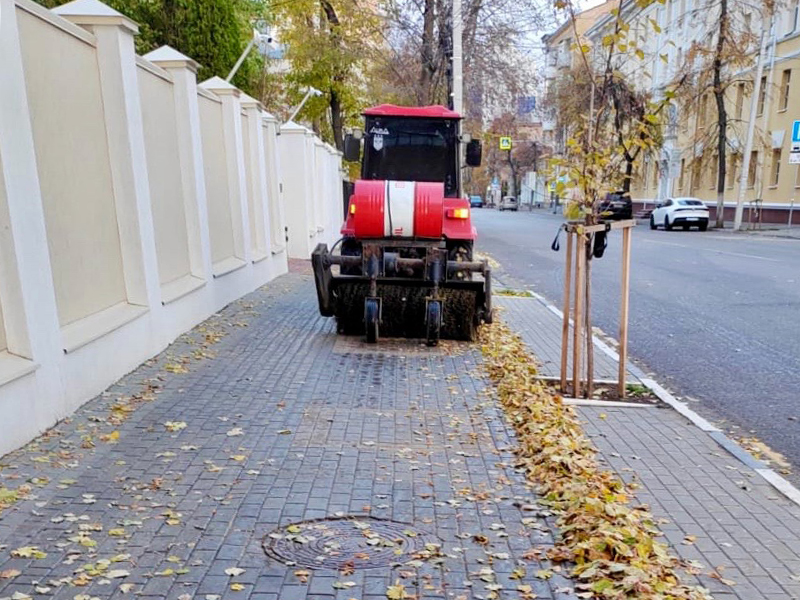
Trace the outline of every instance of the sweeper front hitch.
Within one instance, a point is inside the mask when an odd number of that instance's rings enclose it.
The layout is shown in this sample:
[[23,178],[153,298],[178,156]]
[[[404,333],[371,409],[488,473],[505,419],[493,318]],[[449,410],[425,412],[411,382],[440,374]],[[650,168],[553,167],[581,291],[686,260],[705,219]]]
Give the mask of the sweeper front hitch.
[[[491,269],[487,262],[449,260],[445,241],[397,240],[362,240],[345,254],[332,254],[325,244],[319,244],[311,256],[320,310],[322,316],[336,316],[339,334],[364,335],[368,343],[376,343],[382,333],[386,337],[424,338],[431,347],[441,339],[473,340],[478,324],[491,321]],[[338,267],[340,274],[334,274],[332,267]]]

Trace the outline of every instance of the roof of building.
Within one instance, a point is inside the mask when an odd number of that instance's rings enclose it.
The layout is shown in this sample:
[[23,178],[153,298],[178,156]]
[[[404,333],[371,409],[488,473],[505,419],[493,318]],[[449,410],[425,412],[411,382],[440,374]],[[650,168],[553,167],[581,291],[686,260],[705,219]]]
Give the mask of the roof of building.
[[362,114],[366,116],[389,116],[429,118],[439,118],[460,119],[461,115],[458,113],[440,105],[420,107],[409,107],[390,104],[383,104],[372,108],[366,109]]
[[[579,36],[582,36],[586,29],[590,28],[591,26],[614,9],[619,7],[619,0],[607,0],[601,4],[587,9],[576,14],[575,17]],[[553,32],[542,36],[543,43],[547,44],[554,40],[573,27],[572,20],[569,18]]]

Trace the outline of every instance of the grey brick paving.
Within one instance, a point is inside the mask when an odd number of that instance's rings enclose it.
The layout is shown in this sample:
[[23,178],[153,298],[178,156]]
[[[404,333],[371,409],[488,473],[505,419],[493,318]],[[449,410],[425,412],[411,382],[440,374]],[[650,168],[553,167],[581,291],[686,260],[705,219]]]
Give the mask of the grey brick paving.
[[[15,594],[70,599],[84,594],[91,598],[247,599],[260,600],[384,598],[387,586],[399,579],[420,598],[482,598],[489,592],[477,572],[490,565],[505,597],[517,598],[516,585],[529,583],[540,598],[572,598],[570,581],[558,575],[545,582],[532,575],[548,565],[522,556],[529,549],[553,544],[553,520],[528,509],[535,498],[523,476],[514,469],[513,441],[500,413],[484,393],[484,381],[474,374],[481,356],[466,345],[447,344],[434,351],[404,341],[369,350],[333,335],[333,323],[318,316],[313,286],[306,267],[237,302],[137,370],[34,443],[1,459],[0,484],[13,488],[30,481],[34,495],[0,514],[0,572],[16,569],[22,574],[0,581],[0,598]],[[366,515],[405,522],[439,536],[444,563],[362,569],[348,575],[317,569],[304,583],[294,568],[265,557],[261,540],[276,527],[342,513]],[[45,559],[13,558],[10,551],[32,545],[47,553]],[[109,580],[96,572],[111,557],[118,559],[107,568],[128,570],[126,577]],[[227,334],[209,348],[202,342],[219,332]],[[511,578],[515,567],[528,568],[521,581]],[[231,566],[245,570],[234,578],[225,573]],[[487,535],[487,546],[472,540],[474,534]],[[187,424],[184,429],[168,430],[166,422]],[[336,589],[334,582],[355,582],[352,588]],[[188,374],[172,372],[185,362]]]
[[[666,539],[680,558],[698,561],[705,566],[697,576],[700,583],[711,590],[716,598],[734,598],[745,600],[800,599],[800,508],[778,492],[752,469],[733,457],[710,436],[669,408],[581,408],[579,412],[585,423],[585,429],[599,451],[599,459],[626,481],[640,484],[637,499],[649,505]],[[498,302],[505,307],[504,320],[518,331],[542,364],[544,373],[560,360],[560,320],[537,300],[504,298]],[[711,570],[720,568],[721,577],[736,583],[729,586],[710,576]],[[685,536],[696,536],[692,544]]]
[[[538,299],[512,296],[495,296],[494,304],[500,308],[522,337],[526,344],[538,359],[540,374],[549,377],[560,377],[562,320]],[[595,379],[617,380],[617,363],[600,351],[595,350]],[[572,365],[571,351],[568,355],[568,373],[571,373]]]

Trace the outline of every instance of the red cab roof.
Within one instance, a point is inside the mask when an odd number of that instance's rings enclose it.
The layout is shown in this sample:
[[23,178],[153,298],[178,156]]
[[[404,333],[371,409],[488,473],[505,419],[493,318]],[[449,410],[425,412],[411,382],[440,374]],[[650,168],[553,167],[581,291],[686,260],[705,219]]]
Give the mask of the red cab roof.
[[366,109],[362,114],[366,116],[383,116],[443,118],[450,119],[460,119],[461,115],[440,105],[421,107],[412,107],[400,106],[389,104],[383,104],[372,108]]

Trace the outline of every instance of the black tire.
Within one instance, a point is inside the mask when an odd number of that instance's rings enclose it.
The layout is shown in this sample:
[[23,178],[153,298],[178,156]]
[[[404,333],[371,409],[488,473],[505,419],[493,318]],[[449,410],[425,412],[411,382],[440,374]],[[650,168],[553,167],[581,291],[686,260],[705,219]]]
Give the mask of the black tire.
[[372,344],[377,343],[379,336],[379,305],[377,300],[373,298],[366,298],[365,303],[364,319],[365,327],[365,336],[366,342]]
[[441,326],[441,303],[438,301],[429,301],[427,305],[426,324],[426,344],[430,347],[437,346],[440,338]]
[[708,227],[708,223],[706,222],[702,222],[704,223],[700,223],[699,227],[699,231],[703,232],[707,231]]
[[651,230],[655,230],[657,229],[657,225],[655,223],[654,218],[651,214],[650,219],[650,228]]
[[670,223],[668,215],[665,215],[664,226],[665,230],[668,231],[672,231],[673,227],[674,226]]

